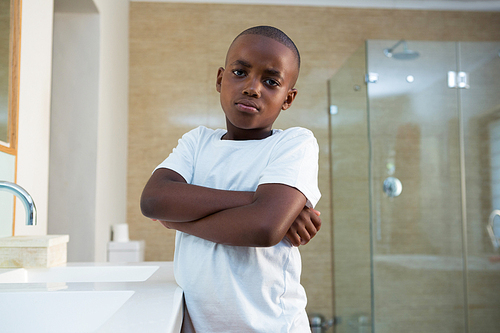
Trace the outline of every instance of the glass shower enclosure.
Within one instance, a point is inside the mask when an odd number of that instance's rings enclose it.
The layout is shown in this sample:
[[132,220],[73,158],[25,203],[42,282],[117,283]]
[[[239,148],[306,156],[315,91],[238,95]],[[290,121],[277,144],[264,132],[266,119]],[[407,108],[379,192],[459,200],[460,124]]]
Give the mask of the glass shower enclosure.
[[331,199],[333,234],[335,331],[385,333],[401,332],[486,333],[500,332],[500,256],[498,240],[500,229],[500,42],[449,42],[368,40],[328,82],[330,111],[329,120],[330,137]]

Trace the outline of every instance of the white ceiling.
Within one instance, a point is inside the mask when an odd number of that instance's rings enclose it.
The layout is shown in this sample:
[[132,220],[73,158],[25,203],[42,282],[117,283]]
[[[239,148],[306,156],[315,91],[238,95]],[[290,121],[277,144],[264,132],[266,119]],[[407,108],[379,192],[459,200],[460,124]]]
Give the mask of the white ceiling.
[[440,10],[477,11],[500,11],[500,0],[405,0],[130,0],[134,2],[172,2],[195,3],[217,3],[240,4],[256,4],[279,5],[319,6],[343,7],[364,8],[410,9]]

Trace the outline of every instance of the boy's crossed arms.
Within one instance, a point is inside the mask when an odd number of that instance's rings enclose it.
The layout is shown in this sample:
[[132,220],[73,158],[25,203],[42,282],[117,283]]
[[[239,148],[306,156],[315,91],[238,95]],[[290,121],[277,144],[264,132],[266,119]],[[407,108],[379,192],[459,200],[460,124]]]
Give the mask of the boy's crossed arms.
[[266,247],[276,245],[286,236],[294,246],[305,245],[315,236],[321,225],[318,211],[306,207],[306,197],[298,190],[285,184],[261,184],[255,192],[219,190],[190,184],[179,174],[171,169],[161,168],[155,171],[144,188],[141,199],[141,209],[143,214],[151,219],[158,220],[166,227],[180,231],[217,243],[236,246]]

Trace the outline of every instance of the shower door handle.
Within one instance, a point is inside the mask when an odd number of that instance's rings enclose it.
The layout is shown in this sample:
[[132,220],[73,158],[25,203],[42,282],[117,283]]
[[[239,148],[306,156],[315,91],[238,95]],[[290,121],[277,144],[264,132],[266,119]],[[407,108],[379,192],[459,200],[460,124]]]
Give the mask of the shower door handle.
[[487,226],[487,230],[491,240],[493,246],[496,251],[500,248],[500,236],[495,235],[494,224],[494,220],[496,216],[500,217],[500,210],[493,210],[491,214],[490,213],[489,221]]
[[396,197],[400,195],[402,191],[402,185],[401,181],[397,178],[393,177],[389,177],[384,180],[383,185],[383,190],[385,194],[389,197]]

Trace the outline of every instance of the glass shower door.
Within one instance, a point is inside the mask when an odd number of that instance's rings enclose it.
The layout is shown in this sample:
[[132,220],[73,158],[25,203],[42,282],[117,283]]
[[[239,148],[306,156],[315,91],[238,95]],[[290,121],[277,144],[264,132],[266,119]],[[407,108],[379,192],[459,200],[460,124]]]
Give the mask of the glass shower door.
[[500,326],[500,183],[500,42],[426,42],[368,41],[365,46],[356,51],[329,81],[330,116],[331,218],[333,222],[334,310],[337,319],[336,333],[435,332],[494,333]]
[[[450,333],[463,332],[466,325],[466,278],[464,274],[464,245],[462,213],[458,89],[448,87],[448,72],[457,72],[457,51],[455,42],[410,42],[406,45],[395,41],[368,41],[366,47],[368,82],[367,86],[370,159],[369,171],[370,187],[371,254],[372,276],[371,284],[372,300],[372,327],[376,333],[409,332],[435,332]],[[390,47],[396,45],[391,56]]]
[[[458,45],[460,57],[460,70],[469,75],[469,88],[459,91],[463,117],[465,162],[467,214],[467,254],[469,333],[491,333],[500,331],[500,255],[495,240],[500,237],[500,96],[500,42],[462,43]],[[487,232],[490,224],[490,233]]]
[[369,150],[367,136],[367,120],[366,87],[364,80],[366,69],[366,50],[364,44],[351,56],[328,82],[330,111],[329,122],[330,136],[331,217],[333,224],[333,236],[334,314],[338,318],[335,333],[349,333],[370,332],[371,305],[370,212],[369,175],[368,170]]

